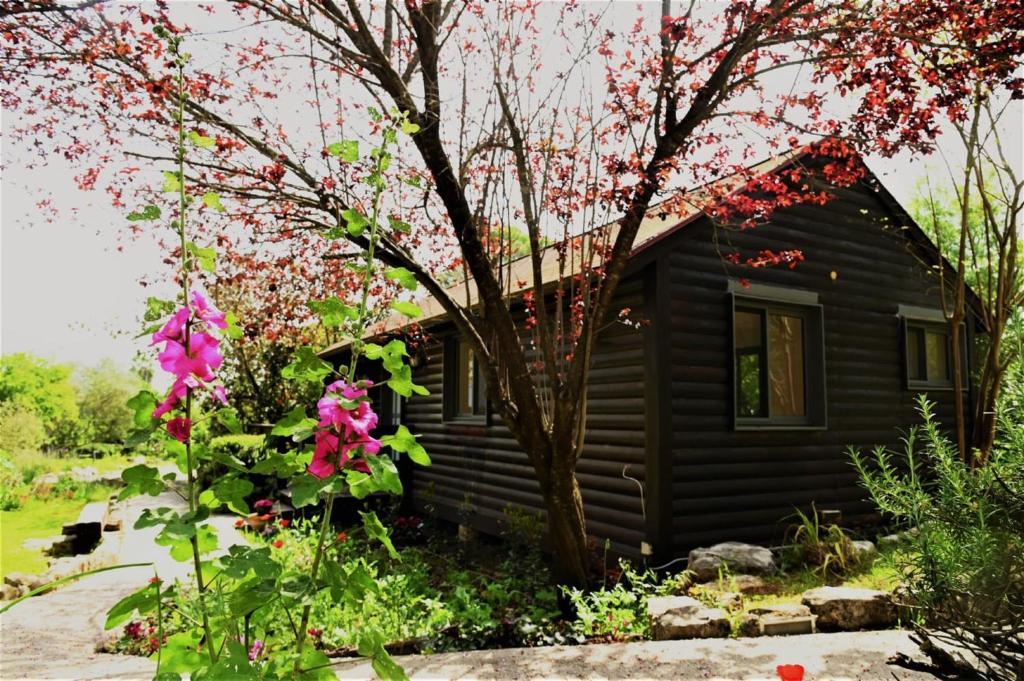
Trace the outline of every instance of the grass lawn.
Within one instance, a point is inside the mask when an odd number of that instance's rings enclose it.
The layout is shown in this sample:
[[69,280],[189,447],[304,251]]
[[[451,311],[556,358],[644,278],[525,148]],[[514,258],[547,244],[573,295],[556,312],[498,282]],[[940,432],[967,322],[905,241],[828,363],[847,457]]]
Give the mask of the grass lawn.
[[47,569],[47,559],[39,550],[23,548],[22,544],[29,539],[59,535],[63,524],[75,520],[83,506],[88,502],[106,499],[113,491],[112,487],[100,485],[89,485],[79,497],[69,499],[55,495],[45,499],[29,497],[19,510],[0,512],[0,577],[12,572],[41,573]]

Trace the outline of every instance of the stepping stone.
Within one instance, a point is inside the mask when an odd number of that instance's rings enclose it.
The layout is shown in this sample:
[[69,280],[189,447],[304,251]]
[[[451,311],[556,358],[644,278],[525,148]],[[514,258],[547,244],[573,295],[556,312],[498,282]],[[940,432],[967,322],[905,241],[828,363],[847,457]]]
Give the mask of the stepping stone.
[[730,625],[725,611],[718,608],[707,608],[698,600],[683,596],[649,598],[647,606],[651,624],[652,639],[657,640],[671,640],[701,638],[714,638],[727,637],[730,632]]
[[730,576],[719,583],[717,578],[713,581],[702,584],[702,588],[708,591],[737,592],[743,595],[768,595],[777,593],[778,589],[775,585],[765,582],[762,578],[752,575],[739,574]]
[[877,555],[878,551],[874,543],[867,540],[855,540],[851,542],[852,550],[852,554],[855,561],[860,562],[867,560],[872,559]]
[[845,587],[820,587],[805,592],[802,597],[802,601],[817,618],[817,627],[823,631],[849,631],[891,627],[897,622],[897,609],[889,593],[875,590]]
[[689,553],[687,569],[694,573],[696,582],[704,582],[718,579],[721,574],[739,573],[757,575],[765,575],[774,573],[776,568],[771,551],[763,547],[737,542],[724,542],[711,547],[694,549]]
[[73,550],[75,554],[85,554],[93,550],[100,540],[105,517],[107,512],[108,502],[93,502],[84,506],[76,522],[65,524],[62,530],[65,535],[74,537]]
[[784,603],[757,607],[750,610],[750,613],[758,617],[761,634],[770,636],[804,634],[814,633],[815,629],[813,617],[809,608],[805,605],[793,603]]

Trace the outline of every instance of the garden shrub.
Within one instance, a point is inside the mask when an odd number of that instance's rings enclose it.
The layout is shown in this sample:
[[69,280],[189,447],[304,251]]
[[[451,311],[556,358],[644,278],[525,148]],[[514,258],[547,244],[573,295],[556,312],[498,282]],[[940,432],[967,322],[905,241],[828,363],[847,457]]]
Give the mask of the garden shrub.
[[795,513],[798,522],[791,526],[787,533],[788,537],[787,550],[784,555],[787,563],[791,565],[810,566],[826,582],[839,581],[855,567],[857,562],[854,546],[846,531],[834,523],[822,524],[816,509],[812,506],[811,512],[807,514],[797,509]]
[[0,449],[14,452],[35,450],[42,446],[46,439],[46,433],[44,425],[39,416],[30,408],[10,401],[0,403]]
[[973,469],[960,458],[957,448],[942,432],[933,414],[933,405],[922,396],[918,405],[924,425],[909,432],[902,457],[884,448],[876,448],[870,457],[851,452],[863,483],[880,509],[906,529],[917,528],[906,538],[908,550],[896,554],[897,565],[903,575],[908,605],[916,609],[927,628],[920,631],[927,639],[964,648],[974,656],[986,675],[1003,679],[1019,678],[1020,662],[1024,655],[1024,435],[1017,423],[1003,421],[1002,439],[985,465]]
[[21,507],[21,498],[17,495],[16,490],[22,483],[21,476],[15,464],[5,452],[0,451],[0,511],[5,511],[16,510]]

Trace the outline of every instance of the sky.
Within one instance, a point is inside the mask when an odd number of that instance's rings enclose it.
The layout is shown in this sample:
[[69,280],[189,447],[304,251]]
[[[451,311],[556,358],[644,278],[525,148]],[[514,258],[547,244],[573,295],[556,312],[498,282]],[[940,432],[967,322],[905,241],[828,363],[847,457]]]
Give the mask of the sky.
[[[103,191],[84,192],[75,187],[74,170],[56,160],[32,169],[25,167],[34,153],[24,148],[11,149],[6,133],[0,141],[0,235],[0,353],[29,352],[56,362],[92,365],[107,357],[127,369],[138,351],[147,349],[147,340],[134,338],[141,328],[140,318],[146,296],[171,297],[172,288],[168,283],[139,286],[139,280],[156,272],[167,273],[159,250],[152,238],[126,239],[125,210],[113,208]],[[869,165],[898,200],[906,206],[919,183],[930,174],[934,182],[948,183],[948,173],[941,158],[913,159],[904,154],[891,159],[867,158]],[[1020,106],[1011,117],[1008,140],[1019,162],[1022,142]],[[940,146],[955,160],[957,145],[949,138]],[[55,217],[37,206],[43,199],[51,200]],[[5,134],[11,112],[2,112]],[[201,58],[217,58],[209,54],[196,54]]]

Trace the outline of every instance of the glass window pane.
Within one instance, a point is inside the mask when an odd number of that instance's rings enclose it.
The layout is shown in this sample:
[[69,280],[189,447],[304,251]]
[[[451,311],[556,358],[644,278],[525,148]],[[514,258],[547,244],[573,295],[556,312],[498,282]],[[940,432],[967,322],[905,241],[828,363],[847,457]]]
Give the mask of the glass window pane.
[[909,380],[923,381],[926,380],[925,368],[923,360],[924,334],[923,330],[919,328],[908,327],[907,332],[907,353],[908,375]]
[[737,310],[735,315],[736,377],[736,401],[737,417],[762,417],[766,416],[761,390],[763,366],[762,327],[763,314],[756,312]]
[[768,315],[769,379],[770,412],[773,417],[802,416],[806,414],[804,387],[804,344],[803,321],[801,317],[773,313]]
[[455,413],[460,415],[473,414],[473,405],[471,400],[473,375],[472,366],[472,355],[466,343],[457,342],[456,391]]
[[927,366],[927,376],[929,381],[948,381],[950,377],[949,373],[948,350],[948,336],[944,332],[928,331],[925,335]]

